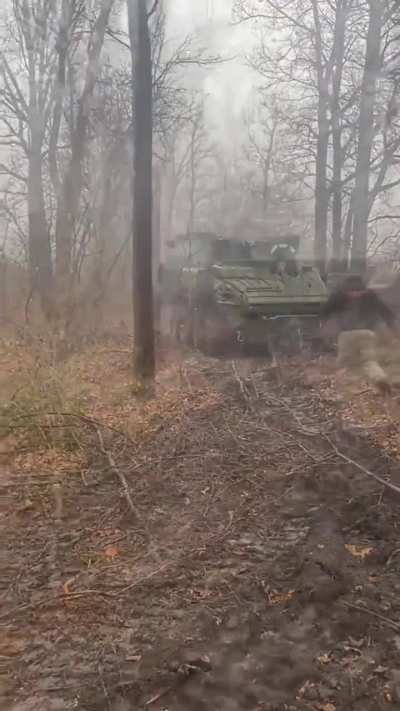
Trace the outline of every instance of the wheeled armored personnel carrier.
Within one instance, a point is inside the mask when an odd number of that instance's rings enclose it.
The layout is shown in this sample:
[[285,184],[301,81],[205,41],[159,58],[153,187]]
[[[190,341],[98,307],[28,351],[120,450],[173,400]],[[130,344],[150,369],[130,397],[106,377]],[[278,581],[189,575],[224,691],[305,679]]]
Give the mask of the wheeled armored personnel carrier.
[[327,296],[326,287],[317,269],[313,265],[300,264],[297,259],[300,237],[290,236],[269,241],[247,242],[225,239],[209,233],[199,233],[178,238],[168,246],[168,252],[159,274],[161,300],[162,332],[210,354],[223,353],[234,347],[257,347],[274,354],[274,344],[284,342],[284,348],[292,351],[302,347],[305,341],[319,339],[319,311]]

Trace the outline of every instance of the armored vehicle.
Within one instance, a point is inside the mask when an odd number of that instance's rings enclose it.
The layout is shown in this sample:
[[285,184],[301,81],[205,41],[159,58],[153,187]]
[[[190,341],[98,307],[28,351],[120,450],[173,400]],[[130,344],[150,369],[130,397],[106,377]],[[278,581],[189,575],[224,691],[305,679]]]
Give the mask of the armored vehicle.
[[291,351],[301,347],[305,340],[319,338],[319,310],[327,295],[326,287],[317,269],[311,265],[301,264],[296,260],[300,237],[293,236],[260,242],[243,242],[221,238],[214,234],[200,233],[178,238],[168,246],[168,252],[159,274],[162,309],[163,332],[208,353],[222,353],[233,347],[260,347],[274,356],[274,346],[278,341]]

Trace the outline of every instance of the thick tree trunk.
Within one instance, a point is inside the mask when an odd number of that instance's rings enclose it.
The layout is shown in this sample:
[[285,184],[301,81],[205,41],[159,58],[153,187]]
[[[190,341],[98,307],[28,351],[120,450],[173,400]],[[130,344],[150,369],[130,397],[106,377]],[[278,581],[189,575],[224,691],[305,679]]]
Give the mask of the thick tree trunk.
[[322,46],[322,31],[318,4],[317,0],[312,0],[312,5],[315,33],[315,57],[317,73],[318,95],[318,109],[317,113],[318,129],[316,164],[315,195],[315,233],[314,252],[316,263],[321,273],[325,276],[327,263],[327,234],[328,218],[329,196],[327,182],[327,166],[330,126],[328,116],[328,104],[329,96],[327,79],[324,68],[324,60]]
[[7,319],[8,313],[8,269],[7,271],[8,264],[3,247],[0,251],[0,319]]
[[263,193],[263,218],[266,219],[269,213],[270,199],[270,176],[275,145],[275,137],[278,126],[278,122],[274,121],[269,139],[266,157],[264,166]]
[[325,274],[326,270],[327,254],[327,235],[328,215],[329,197],[327,185],[327,164],[329,137],[329,124],[327,114],[326,98],[323,96],[319,98],[318,117],[318,129],[315,190],[315,248],[314,250],[316,263],[321,273]]
[[366,265],[368,230],[370,166],[373,137],[374,133],[374,110],[376,95],[376,85],[381,62],[380,55],[383,14],[383,5],[382,0],[369,0],[369,20],[364,69],[361,91],[359,126],[359,134],[355,184],[353,200],[354,219],[353,224],[353,237],[351,255],[351,268],[355,271],[364,272]]
[[333,192],[332,209],[332,256],[331,265],[333,270],[340,271],[343,266],[344,255],[342,235],[342,167],[343,163],[342,140],[342,123],[340,101],[343,70],[347,6],[347,0],[337,0],[335,25],[334,52],[333,62],[331,112],[332,118],[332,138],[333,160],[332,188]]
[[[57,287],[59,299],[59,314],[64,328],[72,317],[72,303],[71,299],[72,277],[71,271],[74,231],[78,215],[83,183],[83,167],[92,98],[99,67],[100,57],[110,13],[114,0],[102,0],[101,8],[93,30],[88,51],[88,62],[86,70],[84,86],[78,104],[76,123],[72,133],[71,142],[71,157],[59,190],[56,225],[56,265]],[[65,75],[61,75],[62,65],[59,69],[58,82],[65,81]],[[54,181],[55,170],[53,165],[52,173]],[[63,58],[60,54],[60,63]]]
[[134,328],[134,372],[140,377],[154,377],[155,368],[154,329],[152,269],[152,65],[150,37],[148,24],[146,0],[128,0],[129,26],[132,60],[132,71],[134,122],[133,242],[133,306]]
[[154,195],[153,218],[153,252],[152,256],[153,266],[153,277],[154,305],[154,318],[157,330],[160,331],[160,297],[158,279],[159,269],[161,262],[161,187],[162,183],[161,176],[161,168],[159,164],[154,171]]
[[349,262],[351,247],[351,239],[353,227],[353,195],[352,193],[350,200],[344,226],[343,245],[343,270],[346,271],[349,266]]
[[102,202],[96,232],[96,252],[92,283],[91,284],[91,297],[93,312],[93,332],[98,334],[104,326],[104,306],[106,294],[106,255],[107,239],[110,235],[110,213],[112,202],[111,159],[108,164],[103,165],[103,179]]
[[28,217],[29,239],[29,260],[31,289],[32,293],[37,292],[40,296],[41,307],[47,320],[51,320],[54,315],[52,296],[52,265],[51,250],[45,208],[43,189],[41,143],[32,136],[31,141],[31,146],[28,158]]

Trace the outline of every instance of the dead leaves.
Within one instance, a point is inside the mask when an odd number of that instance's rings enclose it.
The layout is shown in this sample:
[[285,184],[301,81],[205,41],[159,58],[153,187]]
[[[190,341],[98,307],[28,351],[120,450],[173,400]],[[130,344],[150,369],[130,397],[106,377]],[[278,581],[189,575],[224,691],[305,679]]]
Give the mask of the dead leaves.
[[363,547],[351,544],[345,544],[346,550],[354,557],[359,559],[363,561],[375,550],[371,547]]
[[[342,375],[334,366],[334,361],[328,358],[326,362],[322,362],[317,370],[314,366],[305,369],[305,378],[318,390],[328,415],[333,405],[335,412],[345,424],[364,428],[373,443],[395,456],[400,456],[400,438],[397,426],[399,415],[399,405],[394,397],[387,404],[363,379],[346,374]],[[398,350],[392,354],[393,364],[398,374],[400,362]],[[389,366],[388,372],[392,381],[397,383],[398,375],[397,376]]]
[[71,586],[74,581],[75,581],[76,577],[76,575],[68,580],[63,584],[63,592],[66,597],[72,594]]
[[272,591],[267,593],[268,601],[271,605],[282,605],[288,603],[292,599],[295,594],[296,590],[290,590],[286,592],[282,592]]
[[55,448],[51,448],[44,450],[40,450],[18,454],[14,460],[15,467],[22,472],[29,473],[35,470],[35,477],[40,476],[47,479],[50,473],[55,473],[63,475],[72,475],[82,471],[84,464],[84,456],[81,450],[75,452],[71,451],[66,452]]
[[324,665],[329,664],[332,660],[332,659],[330,654],[324,654],[318,657],[317,656],[317,661],[322,665]]
[[120,552],[117,546],[113,545],[109,545],[104,549],[103,554],[106,559],[110,561],[112,561],[120,555]]

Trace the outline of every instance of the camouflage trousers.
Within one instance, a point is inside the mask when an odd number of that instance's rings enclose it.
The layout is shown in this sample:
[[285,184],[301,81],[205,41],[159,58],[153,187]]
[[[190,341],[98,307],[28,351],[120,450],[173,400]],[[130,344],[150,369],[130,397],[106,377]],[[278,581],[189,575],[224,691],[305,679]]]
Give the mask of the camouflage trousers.
[[338,342],[338,362],[340,366],[358,374],[362,375],[375,385],[380,386],[388,384],[388,377],[386,373],[379,363],[377,353],[377,338],[375,333],[370,330],[354,330],[350,331],[344,331],[339,335]]

